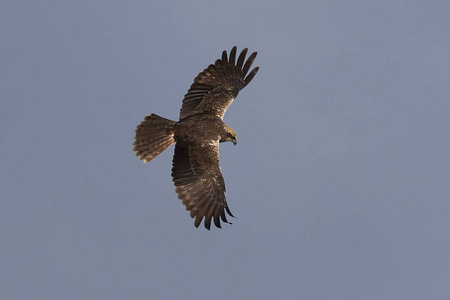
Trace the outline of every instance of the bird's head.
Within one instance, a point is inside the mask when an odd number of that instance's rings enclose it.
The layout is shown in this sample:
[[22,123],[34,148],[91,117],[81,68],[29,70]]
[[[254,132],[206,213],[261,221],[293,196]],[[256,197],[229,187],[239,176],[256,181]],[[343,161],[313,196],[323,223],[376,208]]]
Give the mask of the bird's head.
[[222,136],[220,142],[228,142],[226,141],[232,142],[235,146],[237,143],[237,136],[235,131],[231,128],[227,126],[225,136]]

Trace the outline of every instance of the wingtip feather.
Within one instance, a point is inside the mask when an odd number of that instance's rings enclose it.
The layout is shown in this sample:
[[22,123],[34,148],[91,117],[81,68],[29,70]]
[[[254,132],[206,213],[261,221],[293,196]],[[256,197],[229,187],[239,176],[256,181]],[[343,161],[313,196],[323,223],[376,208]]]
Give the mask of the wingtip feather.
[[245,81],[245,85],[248,85],[250,83],[257,73],[259,69],[259,67],[255,67],[244,80]]
[[243,76],[245,77],[247,73],[254,61],[257,55],[257,52],[253,52],[248,58],[243,68]]
[[248,48],[244,48],[241,52],[238,58],[237,64],[237,68],[240,70],[241,70],[245,60],[246,55],[248,51]]
[[226,63],[224,64],[228,63],[227,52],[225,49],[222,53],[222,59],[223,63]]

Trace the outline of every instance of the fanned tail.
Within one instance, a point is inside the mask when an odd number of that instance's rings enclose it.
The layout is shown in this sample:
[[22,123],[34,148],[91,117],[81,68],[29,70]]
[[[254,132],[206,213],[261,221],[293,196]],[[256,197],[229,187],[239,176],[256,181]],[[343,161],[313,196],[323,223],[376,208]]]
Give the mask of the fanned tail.
[[150,161],[170,146],[175,142],[173,132],[175,123],[177,122],[166,119],[155,114],[150,115],[145,117],[144,121],[139,125],[137,127],[135,133],[135,141],[133,144],[134,148],[133,149],[138,157],[146,163]]

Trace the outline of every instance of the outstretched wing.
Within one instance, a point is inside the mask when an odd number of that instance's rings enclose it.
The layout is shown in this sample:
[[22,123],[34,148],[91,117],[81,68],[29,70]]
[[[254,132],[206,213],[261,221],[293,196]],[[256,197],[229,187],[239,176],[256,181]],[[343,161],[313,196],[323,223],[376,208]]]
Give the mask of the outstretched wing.
[[225,211],[231,216],[233,216],[227,205],[225,197],[225,185],[219,163],[219,140],[208,144],[184,144],[177,142],[173,162],[172,175],[178,197],[190,212],[190,216],[195,219],[194,225],[197,227],[201,224],[203,218],[205,218],[204,225],[209,231],[212,219],[216,227],[221,228],[220,219],[227,224],[228,222],[226,218]]
[[208,113],[216,115],[222,119],[227,109],[236,97],[241,89],[243,89],[253,79],[260,67],[254,68],[247,76],[247,74],[258,52],[251,53],[244,65],[245,56],[248,50],[246,47],[240,54],[235,64],[237,46],[234,46],[231,51],[228,59],[227,52],[223,51],[221,59],[216,60],[215,64],[210,65],[194,79],[194,81],[184,98],[180,114],[180,120],[192,115],[203,113]]

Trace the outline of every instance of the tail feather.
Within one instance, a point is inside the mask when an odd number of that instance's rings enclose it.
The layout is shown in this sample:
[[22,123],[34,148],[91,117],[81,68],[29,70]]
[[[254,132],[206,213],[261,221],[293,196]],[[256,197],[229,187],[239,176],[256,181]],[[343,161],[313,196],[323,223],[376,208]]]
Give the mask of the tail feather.
[[138,157],[146,163],[150,161],[174,143],[173,129],[171,127],[177,123],[154,114],[151,115],[147,116],[141,124],[137,126],[135,133],[135,141],[133,144],[134,148],[133,149]]

